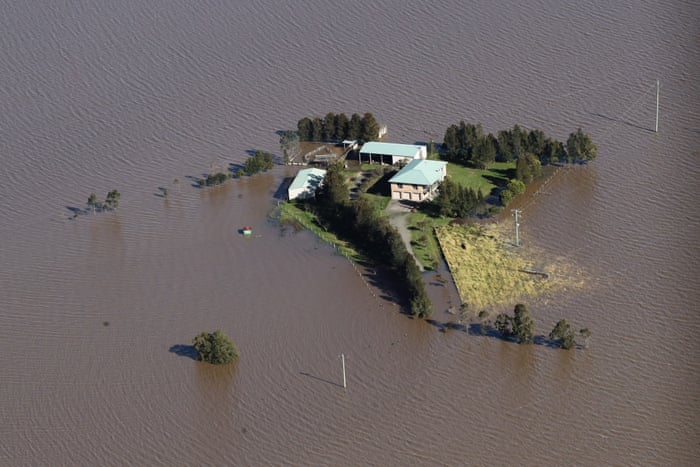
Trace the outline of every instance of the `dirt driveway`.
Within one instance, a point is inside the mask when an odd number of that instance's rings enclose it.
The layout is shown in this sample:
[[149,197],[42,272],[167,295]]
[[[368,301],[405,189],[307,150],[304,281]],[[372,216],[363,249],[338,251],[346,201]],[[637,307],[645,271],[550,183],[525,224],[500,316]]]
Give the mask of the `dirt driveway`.
[[424,268],[416,258],[411,245],[411,237],[406,220],[407,216],[411,211],[411,207],[401,204],[399,200],[392,199],[385,210],[385,213],[391,225],[396,228],[404,242],[409,253],[413,256],[420,271],[423,272]]

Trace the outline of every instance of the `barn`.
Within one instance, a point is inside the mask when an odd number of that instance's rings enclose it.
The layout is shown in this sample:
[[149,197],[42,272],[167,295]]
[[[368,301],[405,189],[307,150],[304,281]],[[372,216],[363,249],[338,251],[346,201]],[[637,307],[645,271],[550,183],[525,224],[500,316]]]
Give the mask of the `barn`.
[[376,142],[368,142],[363,145],[359,153],[359,159],[360,163],[379,163],[395,165],[399,162],[409,162],[413,160],[427,158],[427,147],[424,145],[416,145]]

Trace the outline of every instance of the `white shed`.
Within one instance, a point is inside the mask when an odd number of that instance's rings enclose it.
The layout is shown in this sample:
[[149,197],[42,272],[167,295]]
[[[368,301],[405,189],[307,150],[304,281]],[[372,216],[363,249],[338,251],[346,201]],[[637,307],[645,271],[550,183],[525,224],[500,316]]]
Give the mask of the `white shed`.
[[288,199],[291,200],[298,198],[305,199],[314,197],[316,189],[321,186],[326,173],[325,170],[314,168],[308,168],[299,171],[288,189]]

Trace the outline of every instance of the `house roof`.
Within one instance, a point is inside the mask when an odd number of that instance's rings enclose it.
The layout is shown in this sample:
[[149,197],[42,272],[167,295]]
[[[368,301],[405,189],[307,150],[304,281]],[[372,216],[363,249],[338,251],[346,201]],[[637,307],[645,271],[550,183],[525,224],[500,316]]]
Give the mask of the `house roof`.
[[448,163],[444,161],[426,160],[413,160],[404,167],[394,176],[388,181],[391,183],[396,183],[418,185],[429,186],[443,178],[444,168]]
[[422,147],[418,145],[401,144],[377,142],[368,142],[363,145],[360,151],[362,153],[379,154],[415,158]]
[[326,174],[326,170],[311,168],[300,170],[290,185],[289,190],[293,190],[309,188],[316,189],[321,183]]

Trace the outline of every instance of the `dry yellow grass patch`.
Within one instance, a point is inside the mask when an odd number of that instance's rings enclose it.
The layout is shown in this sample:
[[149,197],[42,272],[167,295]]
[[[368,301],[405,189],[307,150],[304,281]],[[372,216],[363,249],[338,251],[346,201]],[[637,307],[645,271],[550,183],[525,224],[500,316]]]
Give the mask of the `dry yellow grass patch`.
[[[463,302],[477,308],[499,305],[509,305],[566,288],[580,288],[583,284],[582,275],[561,259],[547,259],[545,254],[536,251],[530,247],[515,247],[506,240],[502,225],[494,224],[486,226],[478,225],[461,226],[451,225],[437,229],[437,236]],[[550,278],[546,279],[539,275],[529,274],[521,271],[533,269],[548,273]]]

